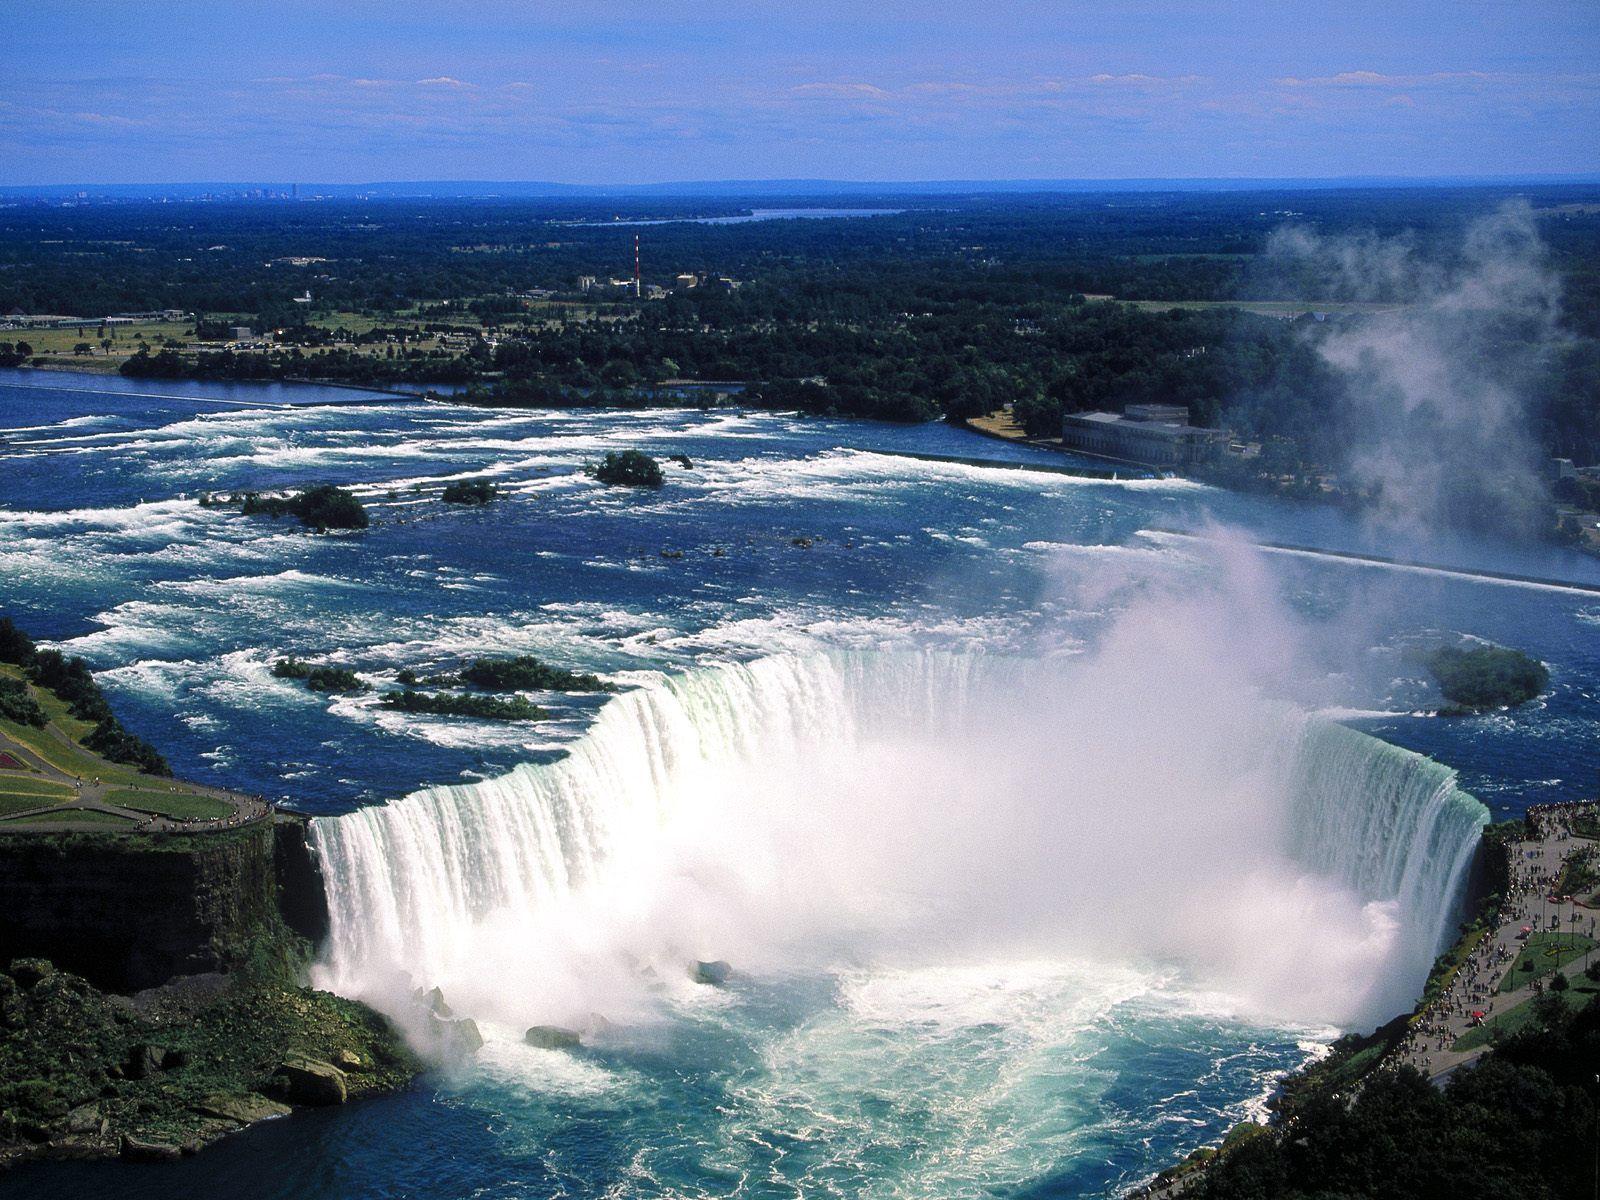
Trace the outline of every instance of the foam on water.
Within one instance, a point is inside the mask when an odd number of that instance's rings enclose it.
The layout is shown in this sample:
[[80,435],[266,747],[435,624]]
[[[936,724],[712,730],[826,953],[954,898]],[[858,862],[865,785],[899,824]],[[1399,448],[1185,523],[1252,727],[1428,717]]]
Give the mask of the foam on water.
[[[689,1037],[740,1045],[753,1059],[727,1068],[713,1128],[695,1127],[702,1168],[803,1195],[972,1196],[1076,1162],[1111,1135],[1109,1121],[1195,1123],[1199,1093],[1230,1095],[1235,1115],[1258,1103],[1287,1052],[1314,1053],[1337,1025],[1387,1013],[1395,992],[1416,988],[1448,924],[1483,811],[1441,767],[1360,734],[1265,705],[1246,718],[1259,755],[1233,755],[1227,784],[1202,760],[1177,769],[1190,785],[1178,807],[1127,792],[1108,814],[1095,760],[1065,745],[1015,774],[994,763],[969,773],[964,730],[996,718],[1009,694],[1035,706],[1075,669],[967,655],[841,653],[773,658],[656,677],[611,702],[566,758],[314,823],[334,924],[317,981],[411,1019],[409,987],[442,985],[451,1003],[509,1042],[530,1022],[582,1024],[597,1010],[615,1023],[598,1044],[614,1069]],[[1120,1116],[1124,1042],[1152,1030],[1193,1029],[1197,1045],[1234,1045],[1176,1072],[1196,1082]],[[695,987],[684,964],[722,955],[740,967],[733,992]],[[639,1181],[681,1179],[683,1146],[666,1145],[637,1155]],[[1243,806],[1256,846],[1227,830],[1228,862],[1194,835]],[[505,1087],[521,1068],[543,1080],[545,1057],[496,1047],[489,1072]],[[791,1020],[772,1013],[809,993]]]

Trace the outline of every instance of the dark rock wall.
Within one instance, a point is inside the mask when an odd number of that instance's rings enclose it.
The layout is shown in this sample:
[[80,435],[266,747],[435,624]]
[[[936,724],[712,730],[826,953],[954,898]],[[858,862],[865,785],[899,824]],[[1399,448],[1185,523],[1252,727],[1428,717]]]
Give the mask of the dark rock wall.
[[287,926],[315,941],[319,908],[325,929],[326,910],[320,883],[305,847],[300,822],[279,822],[219,833],[149,839],[141,837],[38,834],[0,837],[0,964],[19,957],[42,957],[108,991],[129,992],[159,985],[176,976],[231,969],[243,964],[284,958]]
[[275,826],[275,863],[278,906],[284,920],[296,934],[318,947],[328,935],[330,919],[323,879],[315,857],[308,843],[308,822],[301,820],[281,822]]

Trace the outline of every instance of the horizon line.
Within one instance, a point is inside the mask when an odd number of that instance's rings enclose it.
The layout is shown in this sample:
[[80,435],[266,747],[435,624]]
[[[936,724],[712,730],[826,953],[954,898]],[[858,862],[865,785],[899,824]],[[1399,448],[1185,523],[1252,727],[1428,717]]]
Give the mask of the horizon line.
[[403,188],[548,189],[553,192],[621,193],[670,190],[685,193],[697,188],[722,190],[737,189],[809,188],[894,190],[901,189],[1034,190],[1038,191],[1168,187],[1179,188],[1239,188],[1251,185],[1293,186],[1345,186],[1579,184],[1600,183],[1600,170],[1569,172],[1454,173],[1413,175],[1356,173],[1340,175],[1086,176],[975,178],[862,179],[788,176],[668,180],[637,182],[570,182],[534,179],[431,178],[362,180],[348,182],[286,178],[196,179],[159,181],[0,183],[0,194],[35,194],[59,192],[140,192],[167,189],[330,189],[340,191],[387,190]]

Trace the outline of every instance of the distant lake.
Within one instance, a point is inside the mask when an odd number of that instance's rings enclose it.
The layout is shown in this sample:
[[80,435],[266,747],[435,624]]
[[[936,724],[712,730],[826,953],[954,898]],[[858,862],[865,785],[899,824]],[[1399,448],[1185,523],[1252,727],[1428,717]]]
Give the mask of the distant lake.
[[769,209],[752,209],[749,213],[722,216],[580,222],[573,223],[584,227],[658,225],[672,223],[691,223],[717,225],[736,224],[772,220],[870,217],[896,215],[905,211],[904,209],[870,208],[773,208]]

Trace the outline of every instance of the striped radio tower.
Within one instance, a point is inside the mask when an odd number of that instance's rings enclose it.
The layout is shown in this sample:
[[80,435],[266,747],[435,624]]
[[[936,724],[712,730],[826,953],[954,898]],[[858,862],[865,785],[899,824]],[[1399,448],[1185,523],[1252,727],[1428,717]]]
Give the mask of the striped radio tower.
[[642,292],[640,262],[640,237],[636,232],[635,239],[635,271],[634,275],[635,295],[637,300],[642,296]]

